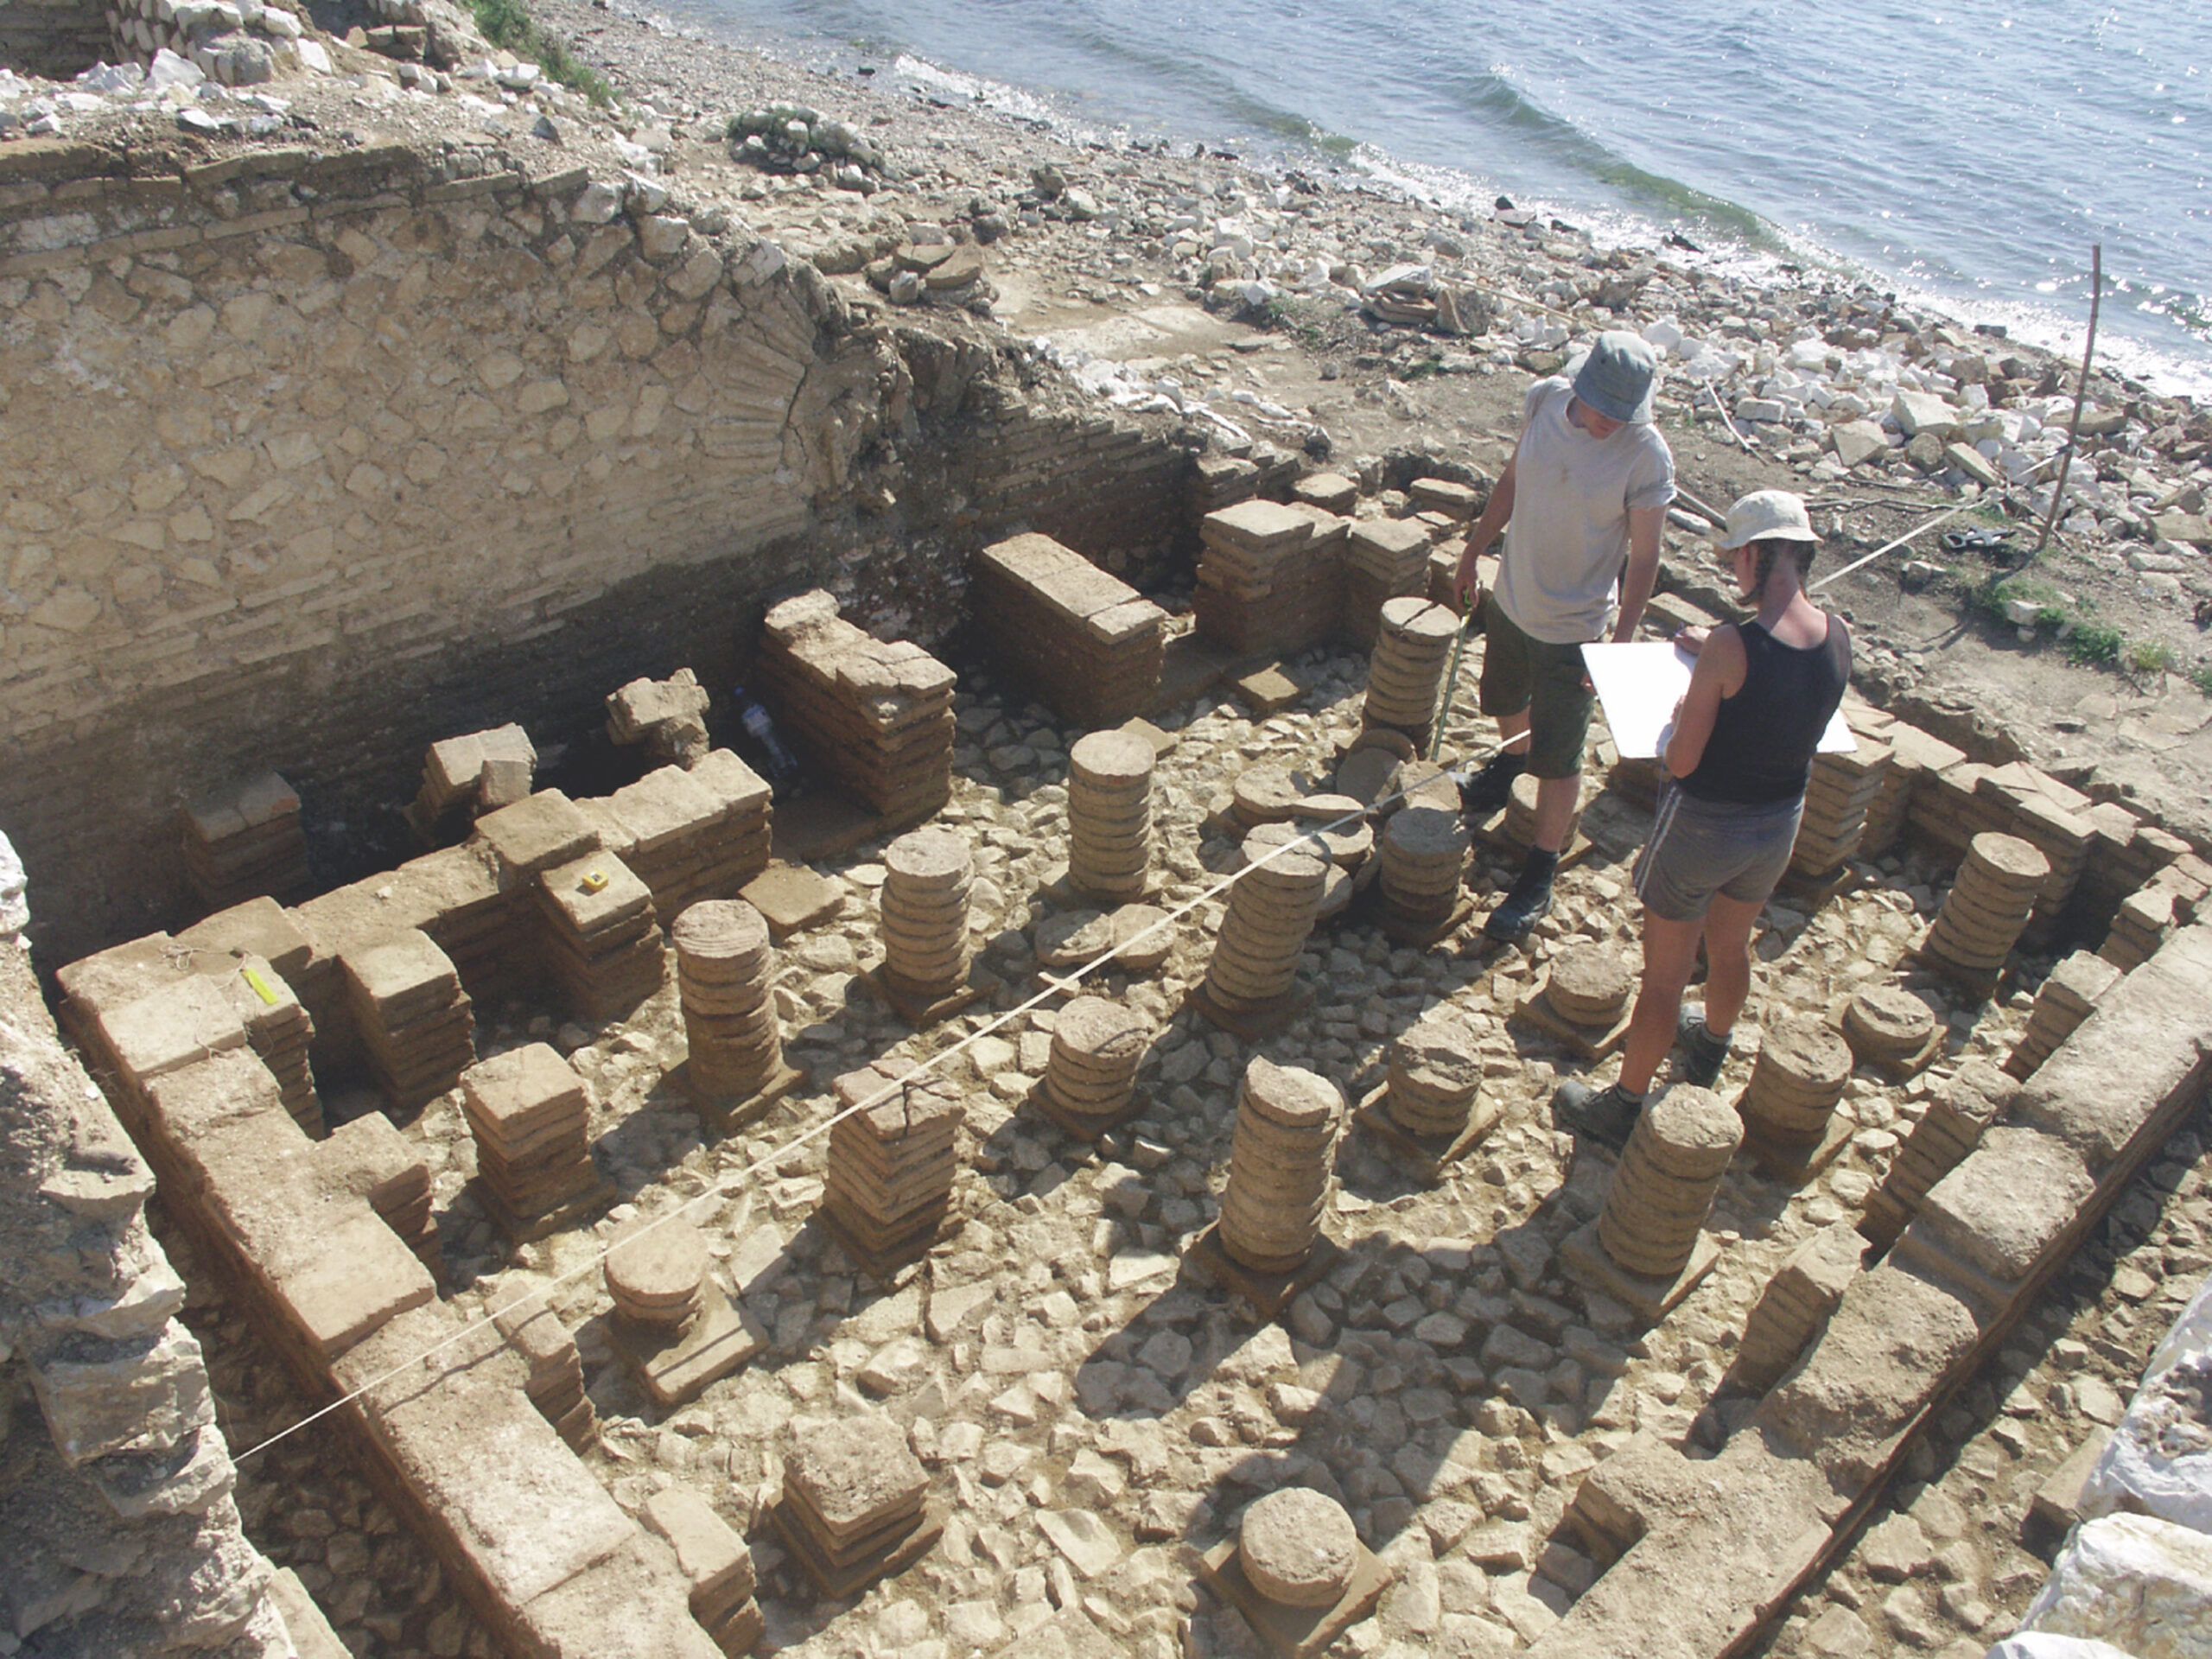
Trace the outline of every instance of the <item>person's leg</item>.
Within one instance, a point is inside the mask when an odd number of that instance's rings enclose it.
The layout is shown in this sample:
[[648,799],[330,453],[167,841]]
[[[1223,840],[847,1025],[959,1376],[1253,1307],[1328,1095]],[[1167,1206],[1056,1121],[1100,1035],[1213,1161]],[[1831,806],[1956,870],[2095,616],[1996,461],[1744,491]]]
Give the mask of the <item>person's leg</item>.
[[1713,1037],[1725,1044],[1747,999],[1750,985],[1750,937],[1765,899],[1745,900],[1719,894],[1714,896],[1707,913],[1703,931],[1708,967],[1705,991],[1704,1026]]
[[1522,940],[1551,906],[1553,881],[1580,792],[1581,764],[1593,698],[1585,683],[1580,646],[1531,643],[1531,738],[1527,770],[1537,779],[1537,800],[1531,842],[1520,877],[1484,923],[1485,936],[1508,944]]
[[1563,850],[1567,832],[1579,799],[1582,780],[1580,772],[1564,778],[1539,777],[1534,827],[1534,847],[1554,855]]
[[1501,747],[1477,772],[1461,777],[1462,805],[1470,815],[1484,818],[1504,807],[1512,785],[1526,768],[1531,722],[1529,643],[1498,606],[1492,606],[1485,638],[1479,688],[1480,711],[1496,721]]
[[1643,930],[1643,957],[1642,978],[1626,1040],[1619,1085],[1625,1093],[1639,1098],[1648,1092],[1659,1067],[1674,1045],[1682,995],[1694,967],[1701,925],[1700,920],[1674,921],[1662,917],[1646,907]]

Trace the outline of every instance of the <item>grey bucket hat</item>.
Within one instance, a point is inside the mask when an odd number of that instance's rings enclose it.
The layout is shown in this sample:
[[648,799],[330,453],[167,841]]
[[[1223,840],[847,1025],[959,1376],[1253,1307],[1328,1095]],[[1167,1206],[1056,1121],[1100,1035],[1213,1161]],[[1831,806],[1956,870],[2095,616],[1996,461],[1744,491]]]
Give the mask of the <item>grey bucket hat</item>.
[[1624,330],[1606,330],[1599,335],[1573,378],[1573,394],[1584,404],[1610,419],[1633,423],[1649,423],[1652,418],[1653,393],[1656,379],[1656,357],[1651,346],[1639,336]]

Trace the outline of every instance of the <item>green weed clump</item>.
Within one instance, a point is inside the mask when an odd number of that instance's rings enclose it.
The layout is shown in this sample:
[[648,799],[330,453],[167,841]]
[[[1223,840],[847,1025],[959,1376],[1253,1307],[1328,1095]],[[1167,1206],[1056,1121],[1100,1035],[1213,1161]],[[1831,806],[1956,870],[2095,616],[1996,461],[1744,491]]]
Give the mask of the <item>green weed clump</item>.
[[544,74],[578,92],[596,106],[606,107],[613,102],[613,86],[597,72],[572,56],[562,41],[541,32],[520,0],[469,0],[470,9],[480,30],[489,43],[537,62]]

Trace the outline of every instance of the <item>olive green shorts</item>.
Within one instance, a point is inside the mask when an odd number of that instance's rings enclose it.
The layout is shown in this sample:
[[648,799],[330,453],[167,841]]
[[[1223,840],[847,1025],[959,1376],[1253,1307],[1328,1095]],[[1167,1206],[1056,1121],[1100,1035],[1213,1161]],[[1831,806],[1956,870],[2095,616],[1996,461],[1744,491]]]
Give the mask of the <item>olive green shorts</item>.
[[1585,683],[1586,666],[1580,645],[1556,645],[1532,639],[1494,602],[1485,606],[1485,647],[1480,682],[1480,711],[1493,719],[1527,712],[1530,718],[1530,743],[1527,754],[1527,770],[1538,779],[1563,779],[1580,775],[1594,697]]

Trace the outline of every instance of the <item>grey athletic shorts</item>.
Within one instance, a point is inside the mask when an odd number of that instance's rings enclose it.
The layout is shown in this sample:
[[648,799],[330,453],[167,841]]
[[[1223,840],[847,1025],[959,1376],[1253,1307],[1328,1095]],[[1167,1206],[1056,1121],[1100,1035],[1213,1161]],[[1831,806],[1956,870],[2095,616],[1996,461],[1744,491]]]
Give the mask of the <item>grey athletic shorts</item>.
[[1662,790],[1652,833],[1634,868],[1634,888],[1645,906],[1664,919],[1685,922],[1701,918],[1716,893],[1743,902],[1761,903],[1772,893],[1789,863],[1802,810],[1802,798],[1786,803],[1757,806],[1707,802],[1689,796],[1670,779]]

